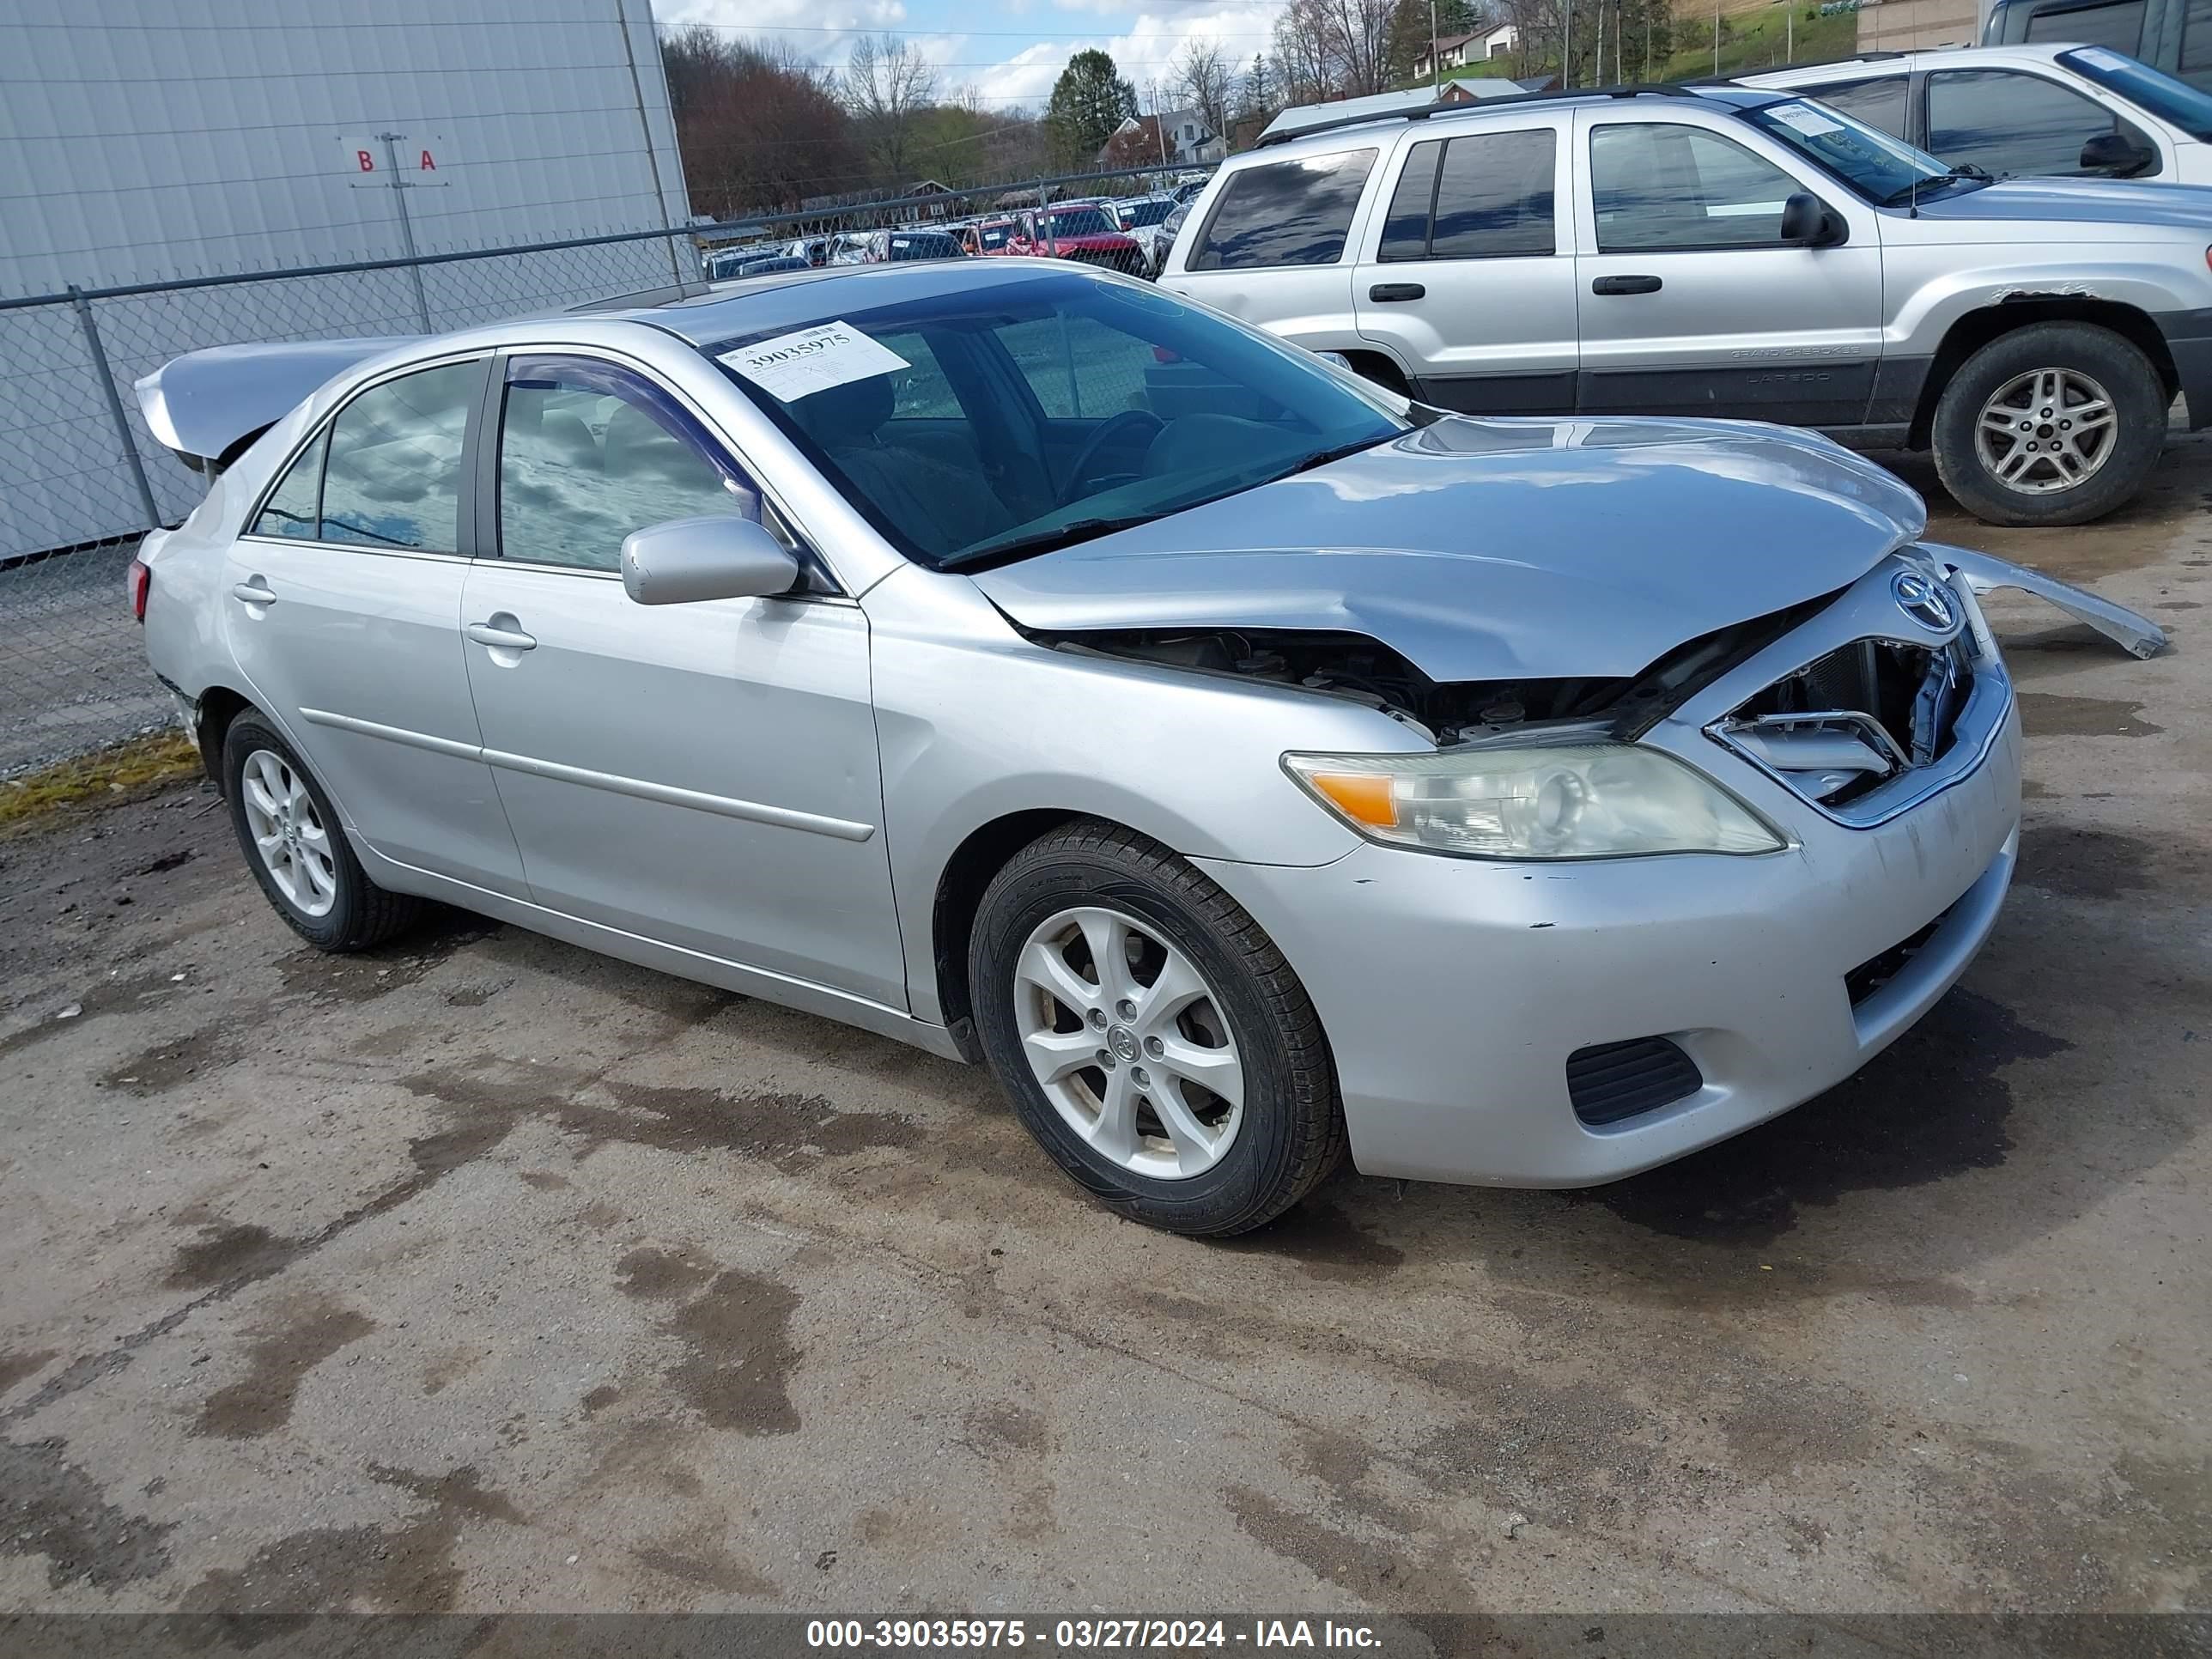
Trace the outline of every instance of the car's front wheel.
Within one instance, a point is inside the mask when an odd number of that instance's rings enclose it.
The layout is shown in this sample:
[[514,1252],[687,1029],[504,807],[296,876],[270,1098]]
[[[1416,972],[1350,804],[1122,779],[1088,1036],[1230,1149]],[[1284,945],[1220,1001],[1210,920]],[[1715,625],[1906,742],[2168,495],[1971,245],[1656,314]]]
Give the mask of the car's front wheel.
[[382,889],[371,881],[353,853],[327,794],[283,738],[253,714],[242,714],[228,727],[223,747],[224,781],[236,835],[254,877],[276,910],[298,933],[322,950],[341,953],[366,950],[402,931],[419,917],[422,901]]
[[1260,1227],[1304,1198],[1341,1158],[1346,1133],[1331,1059],[1317,1013],[1290,966],[1255,921],[1217,885],[1184,860],[1124,829],[1093,821],[1069,824],[1024,848],[990,883],[975,918],[970,955],[970,994],[986,1056],[1028,1129],[1070,1176],[1122,1215],[1178,1233],[1222,1236]]
[[2088,522],[2115,509],[2138,492],[2162,450],[2170,398],[2158,371],[2138,347],[2115,331],[2087,323],[2038,324],[2002,335],[1970,356],[1942,390],[1929,434],[1938,474],[1953,497],[1984,522],[2013,526],[2063,526]]

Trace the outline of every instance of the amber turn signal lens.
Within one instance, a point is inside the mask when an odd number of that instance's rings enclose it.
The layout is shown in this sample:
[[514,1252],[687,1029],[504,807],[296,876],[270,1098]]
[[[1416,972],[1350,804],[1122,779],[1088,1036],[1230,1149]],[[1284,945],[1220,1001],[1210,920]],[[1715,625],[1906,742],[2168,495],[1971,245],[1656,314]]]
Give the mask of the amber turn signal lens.
[[1398,821],[1394,796],[1394,779],[1389,775],[1322,773],[1310,775],[1310,786],[1324,795],[1352,821],[1374,827],[1394,828]]

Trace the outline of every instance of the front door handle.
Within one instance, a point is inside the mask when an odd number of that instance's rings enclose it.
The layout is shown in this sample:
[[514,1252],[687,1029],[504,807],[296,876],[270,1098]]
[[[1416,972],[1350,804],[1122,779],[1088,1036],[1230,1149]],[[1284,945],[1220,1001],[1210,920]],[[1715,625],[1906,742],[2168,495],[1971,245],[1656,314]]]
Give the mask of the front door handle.
[[1425,293],[1425,286],[1416,283],[1377,283],[1370,288],[1369,296],[1371,301],[1380,303],[1412,301],[1422,299]]
[[275,604],[277,596],[266,586],[264,579],[258,574],[234,584],[231,591],[234,598],[248,605],[264,606]]
[[1659,276],[1638,274],[1600,276],[1593,280],[1590,291],[1598,295],[1629,295],[1653,293],[1662,290],[1663,282]]
[[485,647],[520,652],[533,649],[537,643],[535,638],[517,628],[500,626],[495,622],[469,623],[464,629],[466,639]]

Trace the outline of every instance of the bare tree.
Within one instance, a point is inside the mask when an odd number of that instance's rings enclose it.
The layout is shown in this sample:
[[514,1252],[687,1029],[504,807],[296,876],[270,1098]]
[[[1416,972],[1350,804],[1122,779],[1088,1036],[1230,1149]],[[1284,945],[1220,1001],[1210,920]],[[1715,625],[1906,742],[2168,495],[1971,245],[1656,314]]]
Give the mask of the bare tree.
[[1209,129],[1216,135],[1226,136],[1235,79],[1231,64],[1217,44],[1193,37],[1171,66],[1170,88],[1172,94],[1200,112]]
[[937,74],[933,66],[902,37],[888,34],[861,38],[854,46],[840,87],[844,101],[884,178],[883,182],[899,189],[908,184],[915,116],[933,105],[937,93]]
[[1335,62],[1328,11],[1329,0],[1291,0],[1273,21],[1276,95],[1290,105],[1321,101],[1334,90]]
[[1322,0],[1322,10],[1328,49],[1335,70],[1335,79],[1346,96],[1361,96],[1389,90],[1394,77],[1393,25],[1397,0]]

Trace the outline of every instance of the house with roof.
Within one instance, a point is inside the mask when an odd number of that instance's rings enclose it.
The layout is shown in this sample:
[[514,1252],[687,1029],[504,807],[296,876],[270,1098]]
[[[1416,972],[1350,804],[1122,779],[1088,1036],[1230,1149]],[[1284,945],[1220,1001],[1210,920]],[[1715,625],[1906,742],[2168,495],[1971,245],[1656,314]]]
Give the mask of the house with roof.
[[1424,48],[1414,61],[1414,76],[1419,80],[1434,80],[1455,70],[1468,68],[1512,55],[1520,46],[1522,33],[1518,27],[1508,21],[1483,30],[1445,36],[1435,41],[1433,52]]

